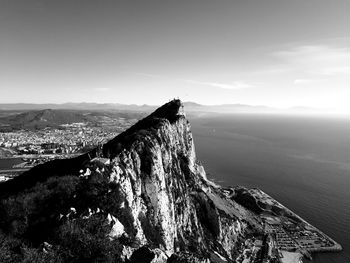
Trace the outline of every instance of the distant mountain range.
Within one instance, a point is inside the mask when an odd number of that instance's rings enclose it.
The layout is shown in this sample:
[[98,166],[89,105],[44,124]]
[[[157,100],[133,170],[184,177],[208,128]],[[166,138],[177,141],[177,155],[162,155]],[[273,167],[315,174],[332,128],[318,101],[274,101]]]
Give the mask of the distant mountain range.
[[41,129],[47,127],[54,127],[63,124],[67,124],[81,122],[85,122],[89,120],[88,116],[84,115],[81,113],[65,110],[60,110],[44,109],[46,110],[29,111],[21,113],[11,115],[0,118],[0,124],[3,126],[9,126],[14,129]]
[[184,105],[186,109],[187,112],[202,112],[223,113],[273,113],[278,111],[278,109],[271,108],[266,106],[256,106],[241,104],[232,104],[210,105],[204,105],[191,102],[185,102]]
[[[0,110],[13,111],[35,110],[52,109],[81,110],[91,110],[95,111],[106,110],[128,111],[145,112],[150,112],[156,109],[159,106],[153,105],[145,105],[110,103],[89,103],[83,102],[81,103],[46,104],[34,104],[24,103],[4,104],[0,104]],[[325,111],[306,107],[295,107],[286,109],[282,109],[259,105],[233,104],[209,105],[205,105],[192,102],[184,102],[184,106],[187,112],[198,112],[221,113],[310,113],[321,113]]]
[[0,116],[0,131],[8,131],[22,129],[33,130],[37,130],[49,127],[53,127],[55,128],[63,124],[82,123],[90,123],[95,124],[100,123],[103,121],[119,118],[132,119],[138,119],[142,117],[142,114],[138,112],[125,112],[89,110],[60,109],[29,110],[23,110],[21,111],[17,110],[8,111],[7,114],[1,114],[4,116]]
[[81,103],[74,103],[52,104],[40,104],[22,103],[0,104],[0,110],[32,110],[55,109],[79,110],[110,110],[133,111],[151,111],[158,107],[157,106],[143,105],[129,104],[109,103],[91,103],[83,102]]

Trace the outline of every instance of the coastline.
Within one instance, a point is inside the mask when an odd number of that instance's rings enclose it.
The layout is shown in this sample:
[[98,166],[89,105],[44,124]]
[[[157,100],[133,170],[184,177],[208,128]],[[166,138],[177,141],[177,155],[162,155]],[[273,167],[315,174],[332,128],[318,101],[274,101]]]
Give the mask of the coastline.
[[306,225],[315,230],[326,238],[330,240],[334,245],[331,247],[309,248],[306,250],[309,252],[335,252],[342,251],[342,246],[333,239],[316,227],[312,225],[304,219],[286,207],[273,198],[272,197],[261,190],[259,188],[259,192],[260,191],[274,200],[282,207],[291,214],[299,219],[306,224]]
[[312,260],[312,253],[318,253],[335,252],[339,252],[343,250],[342,246],[337,242],[326,234],[316,227],[312,225],[304,219],[283,205],[275,199],[260,189],[258,188],[253,188],[253,190],[258,191],[263,195],[269,198],[275,202],[288,213],[297,218],[302,222],[311,230],[315,231],[323,237],[333,243],[333,246],[327,247],[318,247],[306,248],[300,247],[300,245],[298,241],[294,240],[295,243],[299,246],[298,253],[300,253],[301,257],[297,260],[291,261],[291,263],[302,263],[303,261],[303,257],[310,258],[308,259]]

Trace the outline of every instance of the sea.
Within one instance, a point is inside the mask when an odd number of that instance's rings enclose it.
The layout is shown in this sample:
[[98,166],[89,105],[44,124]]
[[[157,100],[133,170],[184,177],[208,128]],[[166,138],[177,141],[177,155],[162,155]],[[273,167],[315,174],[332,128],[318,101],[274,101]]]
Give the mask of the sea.
[[337,253],[318,253],[313,255],[313,263],[350,263],[350,118],[342,117],[301,116],[281,115],[225,114],[217,115],[212,115],[189,116],[198,158],[204,166],[209,178],[224,186],[231,186],[240,185],[248,187],[258,187],[342,245],[344,251]]
[[24,161],[20,158],[6,158],[4,159],[0,159],[0,170],[5,170],[12,169],[14,165],[22,163]]

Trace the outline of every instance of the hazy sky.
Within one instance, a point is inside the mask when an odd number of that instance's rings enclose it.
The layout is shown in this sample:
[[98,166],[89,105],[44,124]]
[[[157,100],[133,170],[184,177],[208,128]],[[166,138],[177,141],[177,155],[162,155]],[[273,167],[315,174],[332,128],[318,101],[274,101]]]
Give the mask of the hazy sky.
[[224,0],[172,0],[107,1],[71,0],[0,0],[0,102],[78,102],[85,101],[148,104],[161,104],[174,97],[205,104],[238,103],[283,107],[302,106],[325,108],[336,108],[350,113],[350,0]]

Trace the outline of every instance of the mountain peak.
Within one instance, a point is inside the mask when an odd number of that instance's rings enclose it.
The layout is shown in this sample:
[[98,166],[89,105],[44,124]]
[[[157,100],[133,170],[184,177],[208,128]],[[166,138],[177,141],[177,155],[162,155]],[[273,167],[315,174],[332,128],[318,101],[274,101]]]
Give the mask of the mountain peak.
[[167,103],[160,107],[151,114],[150,116],[155,117],[169,119],[167,120],[171,121],[175,119],[180,115],[184,115],[184,111],[183,108],[184,106],[180,99],[175,99]]
[[148,116],[138,122],[127,130],[120,134],[110,141],[103,146],[103,155],[111,158],[117,154],[125,147],[127,147],[133,143],[137,139],[135,138],[143,137],[146,132],[151,133],[157,131],[164,123],[168,122],[171,124],[182,118],[187,121],[185,118],[185,115],[182,102],[178,99],[174,99],[160,107]]

